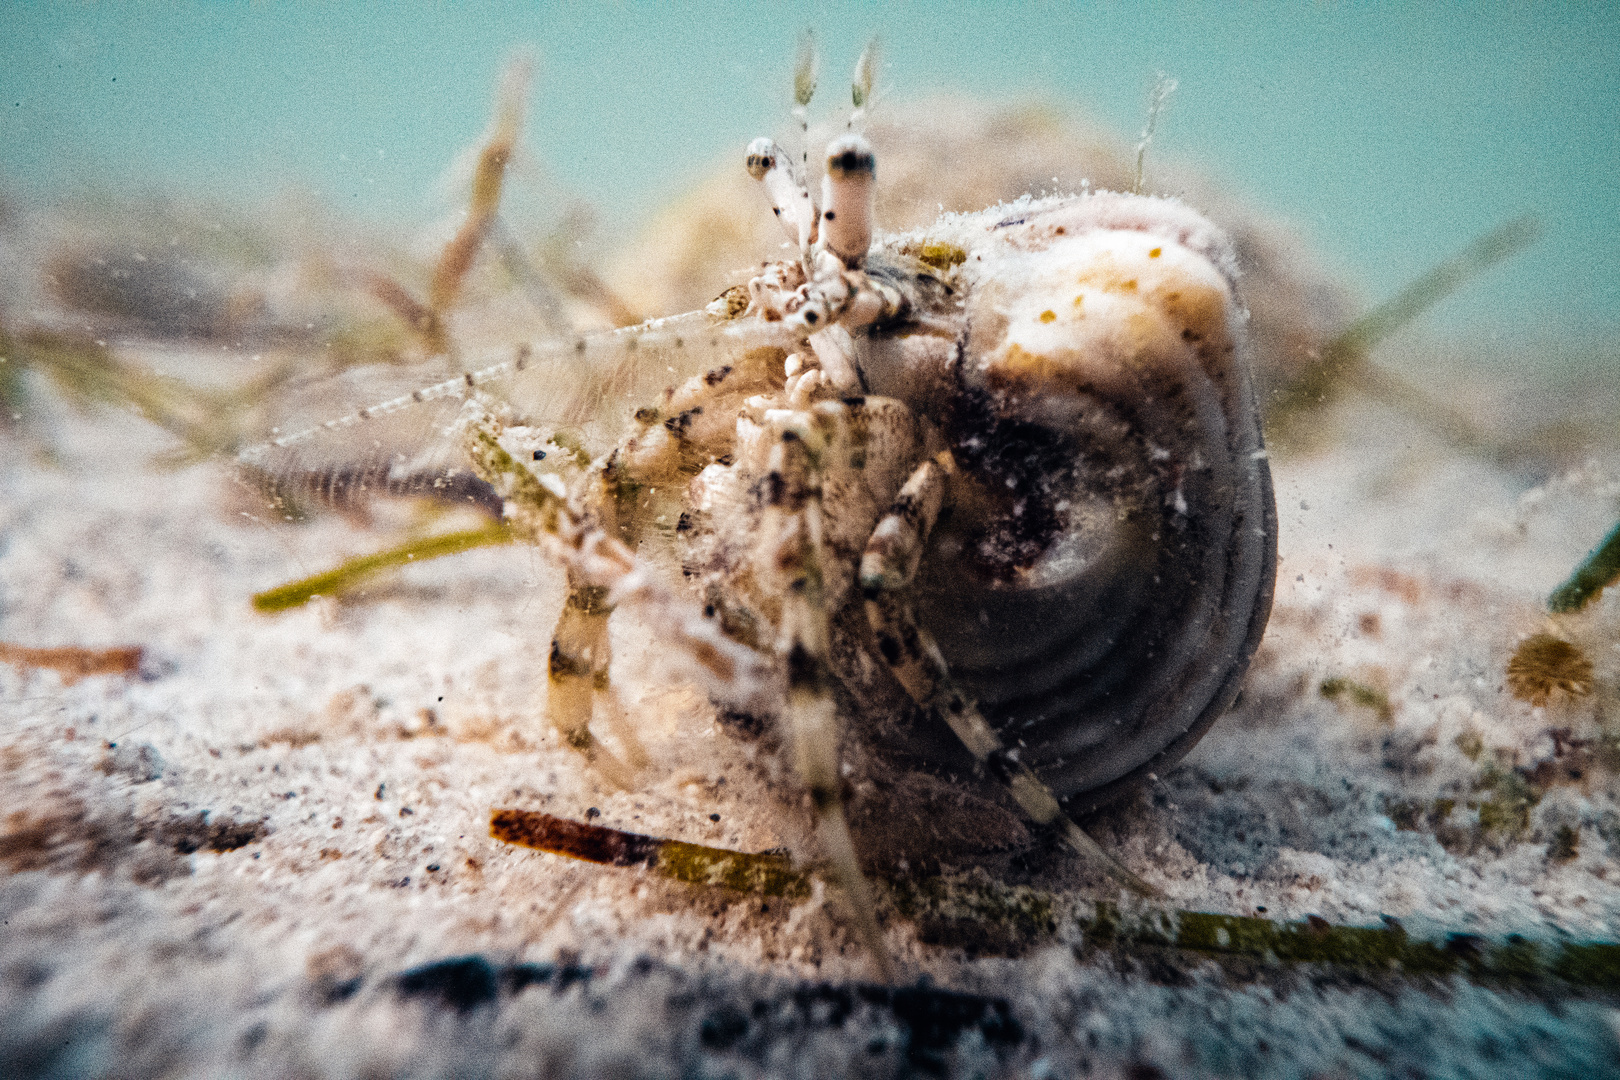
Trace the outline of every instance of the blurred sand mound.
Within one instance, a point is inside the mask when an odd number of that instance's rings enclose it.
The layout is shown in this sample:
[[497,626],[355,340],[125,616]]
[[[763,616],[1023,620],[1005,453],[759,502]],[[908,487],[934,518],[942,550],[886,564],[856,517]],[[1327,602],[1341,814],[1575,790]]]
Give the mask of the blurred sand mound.
[[[883,230],[903,231],[929,224],[942,212],[971,212],[1030,193],[1132,189],[1135,172],[1135,147],[1090,122],[1040,104],[993,104],[954,97],[882,108],[866,127],[878,157],[876,220]],[[1355,306],[1347,291],[1321,269],[1301,237],[1192,170],[1159,163],[1159,154],[1150,148],[1145,190],[1186,199],[1230,231],[1245,273],[1244,294],[1251,311],[1258,388],[1262,396],[1320,356],[1323,346],[1348,324]],[[783,257],[782,234],[758,185],[743,170],[742,148],[662,212],[614,263],[608,279],[631,306],[650,316],[699,308],[728,286],[744,282],[762,261]],[[812,129],[807,144],[816,149],[826,143],[830,130]],[[811,153],[810,174],[820,176],[816,152]],[[793,149],[802,141],[796,135],[779,141]]]

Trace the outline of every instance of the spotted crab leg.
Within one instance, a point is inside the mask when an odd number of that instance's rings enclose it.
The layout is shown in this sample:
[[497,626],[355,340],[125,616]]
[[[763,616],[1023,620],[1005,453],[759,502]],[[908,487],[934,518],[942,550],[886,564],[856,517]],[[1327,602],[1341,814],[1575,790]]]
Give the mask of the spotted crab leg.
[[608,589],[579,581],[577,572],[569,571],[570,588],[554,631],[548,659],[547,718],[566,745],[580,752],[615,785],[628,791],[636,773],[648,760],[635,736],[624,727],[615,731],[625,746],[627,761],[622,761],[596,739],[589,728],[594,713],[612,713],[615,702],[598,700],[610,692],[611,647],[608,632]]
[[[596,643],[605,637],[606,613],[619,606],[633,605],[648,627],[688,660],[686,674],[718,700],[754,708],[776,697],[778,683],[766,657],[726,637],[713,620],[705,618],[695,605],[663,586],[655,573],[646,573],[625,543],[605,532],[598,517],[584,507],[555,475],[536,477],[499,444],[499,422],[470,403],[471,416],[463,421],[463,442],[475,471],[504,498],[509,524],[549,549],[566,568],[573,593],[558,636],[564,638],[564,666],[585,669],[570,673],[569,691],[581,690],[588,670],[589,690],[606,691],[596,673],[598,660],[605,666],[608,654]],[[560,728],[566,740],[577,727],[578,712],[588,713],[590,698],[585,696],[586,709],[567,714],[572,727]],[[578,662],[589,654],[589,664]],[[569,622],[568,610],[577,613]]]
[[[718,452],[728,433],[718,419],[730,415],[725,400],[771,388],[780,377],[779,350],[767,349],[741,358],[739,363],[714,368],[666,391],[658,405],[640,410],[635,430],[605,460],[593,466],[580,488],[586,514],[604,534],[617,530],[622,517],[632,539],[641,525],[635,514],[619,512],[635,504],[634,492],[640,485],[676,482],[686,468]],[[581,752],[613,782],[628,789],[634,772],[645,766],[647,758],[629,725],[620,722],[621,710],[611,682],[611,645],[607,623],[614,606],[608,589],[585,580],[570,567],[568,594],[554,631],[548,659],[547,717],[567,745]],[[628,762],[620,762],[590,733],[592,718],[606,719],[626,749]]]
[[818,839],[833,877],[848,899],[858,936],[878,967],[882,980],[893,981],[894,969],[877,922],[875,896],[858,863],[843,806],[839,751],[843,735],[832,690],[834,677],[828,667],[829,616],[823,569],[828,556],[822,537],[821,464],[839,425],[815,422],[833,419],[825,414],[792,413],[778,421],[782,425],[771,453],[765,491],[766,511],[762,521],[761,572],[777,578],[785,588],[777,649],[785,661],[788,683],[784,719],[794,765],[811,796]]
[[956,684],[935,639],[917,621],[914,604],[906,592],[914,579],[924,547],[945,500],[949,460],[923,462],[902,487],[891,509],[877,524],[861,560],[860,578],[868,619],[877,639],[880,655],[913,700],[938,713],[976,759],[1007,788],[1028,816],[1039,825],[1052,826],[1087,863],[1142,896],[1155,896],[1157,891],[1118,862],[1070,819],[1051,790],[1019,759],[1017,751],[1006,748],[973,701]]

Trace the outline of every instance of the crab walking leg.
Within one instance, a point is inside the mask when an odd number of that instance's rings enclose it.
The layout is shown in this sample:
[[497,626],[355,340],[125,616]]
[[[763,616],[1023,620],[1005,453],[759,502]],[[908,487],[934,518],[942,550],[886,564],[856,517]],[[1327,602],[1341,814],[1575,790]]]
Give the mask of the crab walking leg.
[[[548,656],[547,719],[566,745],[583,754],[611,783],[623,790],[632,788],[635,772],[645,765],[646,757],[638,741],[614,726],[630,761],[623,761],[602,745],[589,728],[594,715],[616,719],[617,701],[610,684],[611,647],[607,621],[611,612],[607,586],[588,580],[581,567],[570,563],[567,567],[568,591],[555,627]],[[584,481],[588,510],[580,522],[591,521],[595,530],[611,527],[613,517],[600,472],[594,468]]]
[[[642,571],[629,547],[603,530],[598,519],[571,500],[561,480],[553,475],[538,479],[499,445],[497,421],[486,415],[466,425],[463,440],[474,470],[504,498],[508,521],[556,554],[568,572],[571,592],[558,637],[564,639],[563,656],[572,657],[578,678],[566,685],[564,693],[578,697],[579,690],[603,691],[597,671],[605,672],[610,657],[605,634],[607,612],[621,606],[634,605],[651,630],[688,660],[684,673],[718,700],[756,709],[778,692],[768,659],[726,637],[711,620]],[[563,735],[580,730],[578,711],[589,716],[590,698],[586,694],[585,705],[558,727]]]
[[946,451],[940,455],[944,462],[928,461],[918,466],[899,491],[891,508],[873,530],[861,560],[860,579],[864,594],[906,588],[914,578],[928,537],[943,505],[948,467],[953,467]]
[[[587,581],[578,567],[570,565],[567,572],[568,592],[554,629],[548,659],[547,718],[565,744],[579,751],[615,785],[628,791],[636,773],[648,762],[638,739],[619,720],[619,703],[610,681],[612,653],[607,621],[612,611],[607,587]],[[585,491],[586,519],[603,532],[611,529],[616,518],[602,469],[593,468],[574,492]],[[589,727],[594,716],[609,721],[629,760],[621,761],[597,741]]]
[[815,813],[817,835],[833,877],[848,898],[857,933],[886,981],[893,981],[894,971],[877,922],[873,892],[859,867],[843,808],[839,751],[842,735],[827,665],[829,618],[823,570],[826,553],[823,543],[819,460],[826,450],[825,429],[800,412],[786,418],[772,451],[765,493],[766,509],[762,523],[764,572],[778,578],[785,587],[777,651],[784,657],[788,681],[784,719],[794,765],[810,793]]
[[614,784],[628,791],[637,770],[645,764],[646,756],[639,743],[622,730],[616,729],[630,762],[621,761],[594,737],[589,727],[594,712],[610,715],[616,707],[609,680],[611,653],[607,624],[609,612],[607,587],[580,582],[576,571],[569,569],[570,588],[553,635],[548,661],[547,718],[566,745],[580,752]]
[[[801,639],[790,654],[785,718],[789,728],[795,765],[811,794],[816,820],[816,833],[836,882],[846,894],[860,941],[874,960],[884,981],[892,981],[895,973],[876,919],[874,892],[859,867],[842,802],[838,751],[842,733],[825,668],[825,655],[814,656]],[[825,610],[820,611],[820,621],[825,625]]]
[[[671,482],[695,459],[702,459],[716,441],[703,420],[704,414],[727,415],[717,402],[769,388],[780,373],[779,350],[766,349],[759,356],[745,355],[741,363],[714,368],[666,391],[658,407],[644,409],[638,417],[638,429],[587,476],[583,488],[587,512],[604,533],[615,531],[621,518],[627,518],[632,541],[641,524],[634,513],[621,514],[622,494],[639,484]],[[555,628],[549,655],[547,717],[566,744],[580,751],[612,781],[628,789],[633,773],[646,765],[647,757],[629,724],[623,723],[620,704],[610,680],[611,648],[607,622],[613,608],[606,588],[586,583],[571,568],[568,595]],[[623,747],[629,763],[619,761],[592,736],[589,726],[594,717],[607,722]]]
[[1123,885],[1144,896],[1157,895],[1155,890],[1109,855],[1065,814],[1051,790],[1018,758],[1016,750],[1007,750],[977,707],[956,685],[944,658],[932,636],[918,624],[913,603],[902,591],[912,583],[923,548],[944,500],[945,470],[933,462],[924,462],[905,483],[892,508],[874,530],[861,562],[861,581],[868,619],[878,642],[879,653],[908,694],[923,707],[936,710],[970,752],[1008,789],[1028,816],[1039,825],[1053,825],[1071,847],[1086,860]]
[[751,395],[778,390],[784,383],[789,350],[779,346],[769,346],[743,352],[733,363],[711,369],[665,391],[657,405],[639,409],[635,416],[636,428],[620,442],[601,469],[602,498],[629,485],[670,483],[683,472],[693,474],[715,457],[727,452],[734,435],[734,418],[743,401]]

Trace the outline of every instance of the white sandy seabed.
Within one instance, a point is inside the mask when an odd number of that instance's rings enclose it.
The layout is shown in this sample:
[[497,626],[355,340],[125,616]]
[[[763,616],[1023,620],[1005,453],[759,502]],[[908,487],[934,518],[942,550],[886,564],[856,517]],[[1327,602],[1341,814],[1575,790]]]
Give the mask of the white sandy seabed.
[[[491,806],[521,806],[636,831],[752,851],[782,844],[782,805],[696,694],[660,678],[655,645],[630,624],[614,629],[625,693],[655,760],[635,792],[609,790],[546,730],[539,708],[549,628],[561,601],[559,575],[530,547],[484,551],[413,568],[354,603],[323,602],[273,619],[251,612],[251,593],[391,543],[397,532],[331,515],[300,526],[269,524],[214,463],[165,474],[145,464],[161,443],[134,419],[62,415],[52,435],[62,460],[49,468],[19,442],[0,444],[0,640],[35,646],[143,647],[141,674],[66,682],[55,672],[0,665],[0,1070],[7,1075],[994,1076],[1613,1076],[1620,1068],[1614,998],[1285,967],[1238,972],[1196,957],[1169,964],[1062,940],[1008,959],[919,944],[903,919],[889,933],[910,990],[879,994],[831,896],[792,905],[694,888],[497,844],[486,835]],[[1540,484],[1453,451],[1390,412],[1353,405],[1333,453],[1275,460],[1282,556],[1275,615],[1241,701],[1183,765],[1093,825],[1096,836],[1183,909],[1368,926],[1390,915],[1411,930],[1612,942],[1620,931],[1617,783],[1597,764],[1544,788],[1512,836],[1481,833],[1476,809],[1487,762],[1520,776],[1556,768],[1598,725],[1602,696],[1531,708],[1502,689],[1513,644],[1540,627],[1542,598],[1613,521],[1620,482],[1606,461]],[[1334,678],[1385,694],[1388,710],[1320,692]],[[475,958],[413,982],[399,973],[453,958]],[[1599,681],[1613,678],[1616,656],[1597,655]]]

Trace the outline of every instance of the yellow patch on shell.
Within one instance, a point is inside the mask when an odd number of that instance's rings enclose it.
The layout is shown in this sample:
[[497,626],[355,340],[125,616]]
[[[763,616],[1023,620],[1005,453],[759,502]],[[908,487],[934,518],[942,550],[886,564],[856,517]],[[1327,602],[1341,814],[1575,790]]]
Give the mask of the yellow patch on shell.
[[928,240],[923,243],[918,256],[921,262],[943,271],[967,261],[967,252],[958,245],[936,240]]
[[979,365],[989,383],[1001,385],[1111,389],[1150,373],[1169,374],[1200,362],[1200,356],[1225,357],[1233,337],[1229,324],[1236,311],[1225,276],[1204,256],[1145,232],[1100,230],[1058,240],[1028,265],[1019,288],[986,290],[977,302],[991,305],[1004,331],[997,342],[982,341]]

